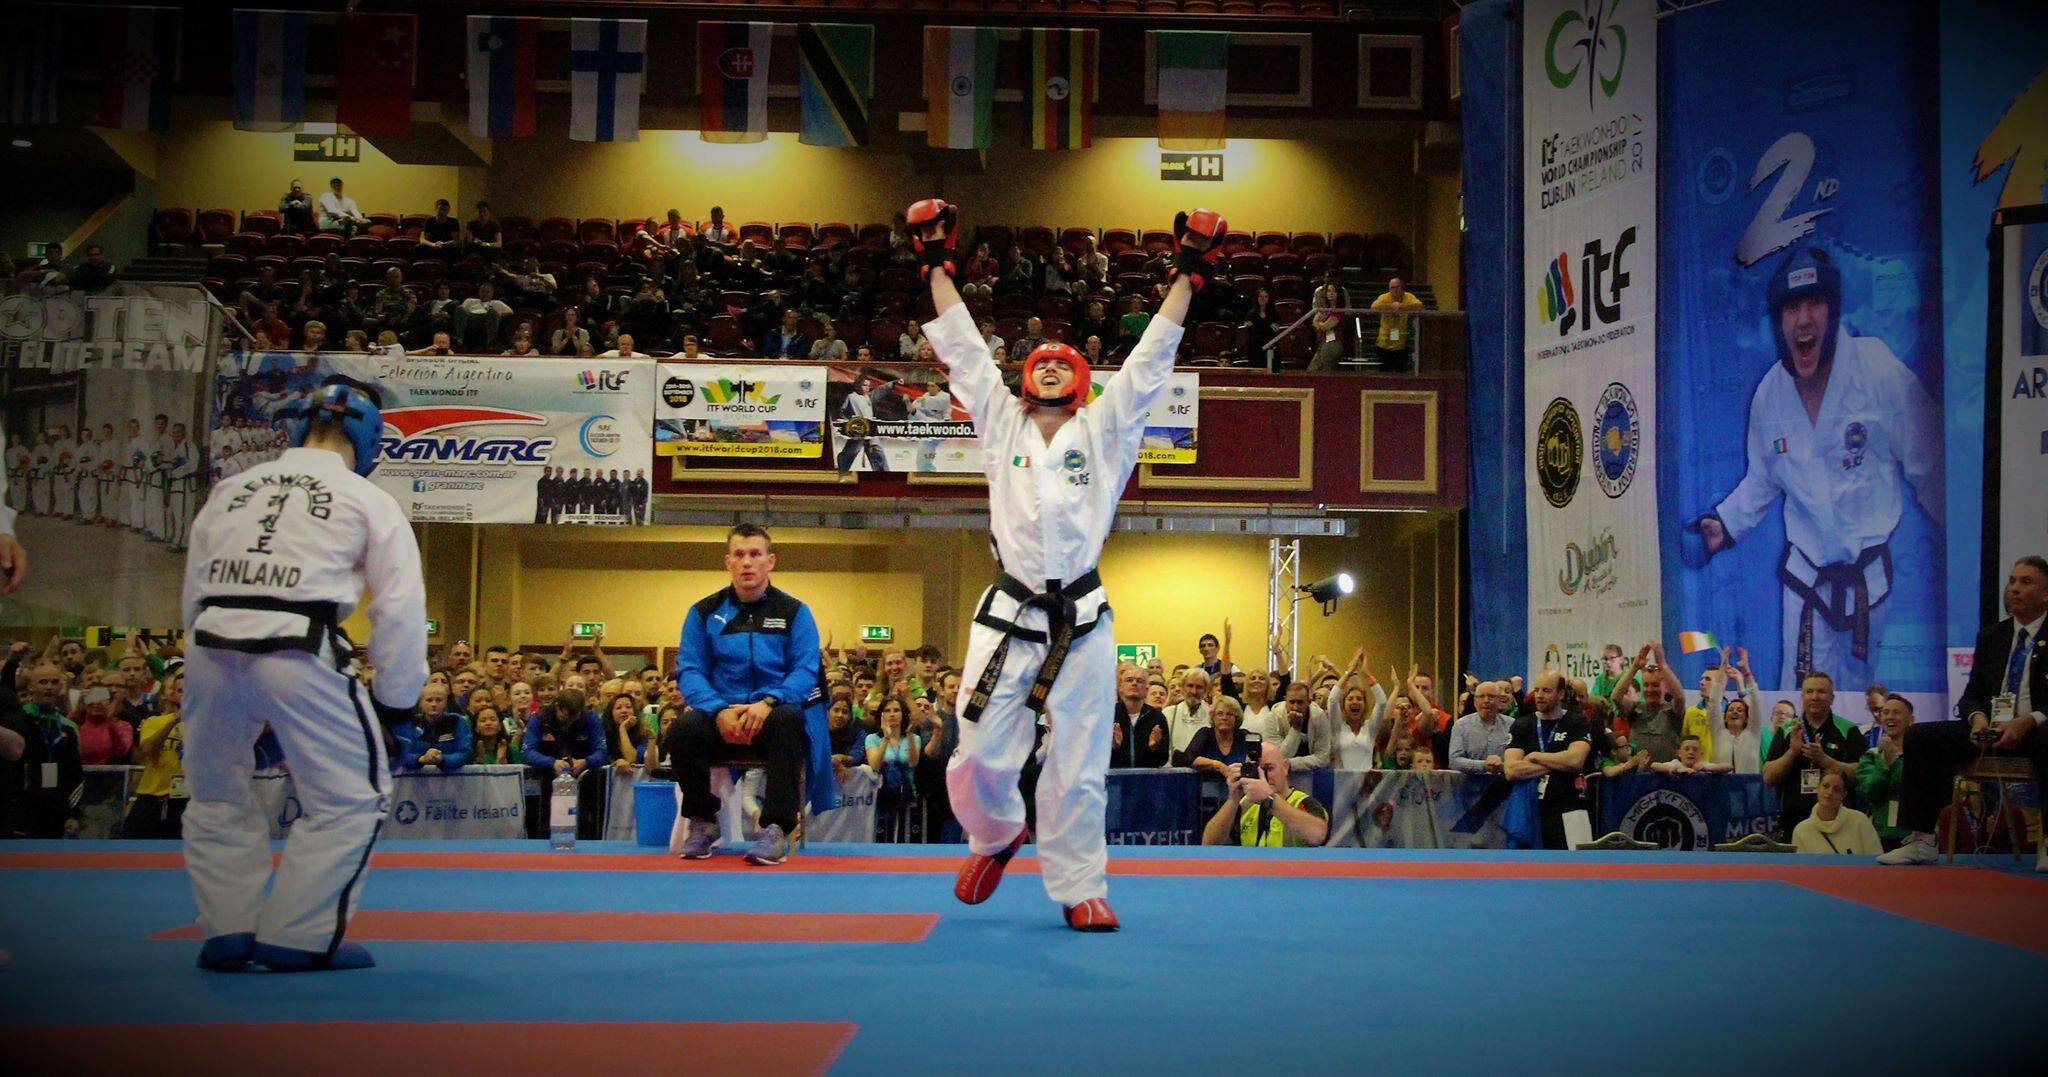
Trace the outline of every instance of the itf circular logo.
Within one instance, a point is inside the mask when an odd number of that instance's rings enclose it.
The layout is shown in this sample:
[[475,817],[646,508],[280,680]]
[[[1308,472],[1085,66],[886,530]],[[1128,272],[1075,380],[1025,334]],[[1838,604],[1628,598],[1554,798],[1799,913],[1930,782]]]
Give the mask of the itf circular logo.
[[1717,205],[1727,200],[1736,188],[1738,175],[1736,160],[1732,154],[1724,148],[1717,147],[1709,152],[1698,168],[1696,174],[1696,189],[1701,200],[1711,205]]
[[2026,291],[2028,302],[2038,325],[2048,330],[2048,250],[2044,250],[2030,270]]
[[579,441],[584,453],[593,458],[602,459],[615,454],[621,446],[622,436],[615,419],[609,415],[599,414],[586,418],[579,431]]
[[1068,450],[1063,457],[1063,466],[1070,471],[1082,471],[1086,466],[1086,457],[1080,450]]
[[1638,799],[1623,816],[1620,830],[1634,840],[1652,843],[1664,848],[1685,851],[1705,850],[1711,843],[1711,831],[1705,816],[1689,798],[1670,790],[1655,790]]
[[683,408],[690,404],[696,395],[696,389],[692,380],[672,375],[664,381],[661,390],[662,399],[667,406],[674,408]]
[[1594,452],[1597,463],[1596,478],[1604,493],[1611,498],[1618,498],[1630,487],[1639,459],[1641,428],[1637,406],[1630,391],[1622,383],[1614,382],[1605,389],[1596,407],[1596,439]]
[[1584,437],[1578,413],[1567,398],[1557,397],[1547,406],[1539,423],[1536,436],[1536,468],[1538,478],[1546,499],[1553,507],[1564,508],[1572,501],[1579,483],[1583,463]]
[[395,821],[401,825],[409,825],[417,822],[420,816],[419,808],[415,802],[408,799],[398,803],[394,815]]

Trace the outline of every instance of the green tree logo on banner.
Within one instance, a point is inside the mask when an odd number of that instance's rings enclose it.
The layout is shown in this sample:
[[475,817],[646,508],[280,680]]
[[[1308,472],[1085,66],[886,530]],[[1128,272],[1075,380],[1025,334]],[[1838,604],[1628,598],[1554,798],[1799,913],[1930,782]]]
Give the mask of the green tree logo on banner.
[[[1569,88],[1583,70],[1591,73],[1587,83],[1589,107],[1593,104],[1594,83],[1610,100],[1618,91],[1626,61],[1627,39],[1625,29],[1614,20],[1622,0],[1584,0],[1579,10],[1568,9],[1561,13],[1549,30],[1545,51],[1546,72],[1553,85],[1560,89]],[[1579,53],[1568,68],[1559,67],[1558,54],[1561,41],[1569,53]],[[1604,61],[1611,61],[1611,74],[1606,72]]]

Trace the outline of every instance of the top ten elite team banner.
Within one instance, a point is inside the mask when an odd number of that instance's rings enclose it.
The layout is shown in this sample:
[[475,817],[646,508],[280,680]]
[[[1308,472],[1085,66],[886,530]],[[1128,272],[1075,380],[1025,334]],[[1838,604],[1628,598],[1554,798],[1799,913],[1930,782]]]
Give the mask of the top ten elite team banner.
[[1591,679],[1607,642],[1629,650],[1660,636],[1661,591],[1656,436],[1658,24],[1652,0],[1532,0],[1523,9],[1524,403],[1527,436],[1529,668],[1542,668],[1546,649],[1558,646],[1566,673]]

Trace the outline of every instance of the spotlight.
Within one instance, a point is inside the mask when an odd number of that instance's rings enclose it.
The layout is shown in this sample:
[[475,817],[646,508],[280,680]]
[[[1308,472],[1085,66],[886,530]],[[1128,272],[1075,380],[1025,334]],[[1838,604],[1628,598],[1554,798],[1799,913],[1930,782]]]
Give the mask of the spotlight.
[[16,138],[11,141],[11,147],[19,149],[26,149],[32,147],[32,143],[29,139],[23,138]]
[[1341,598],[1350,594],[1355,590],[1355,580],[1349,572],[1339,572],[1326,578],[1299,588],[1321,605],[1325,616],[1333,613],[1336,602]]

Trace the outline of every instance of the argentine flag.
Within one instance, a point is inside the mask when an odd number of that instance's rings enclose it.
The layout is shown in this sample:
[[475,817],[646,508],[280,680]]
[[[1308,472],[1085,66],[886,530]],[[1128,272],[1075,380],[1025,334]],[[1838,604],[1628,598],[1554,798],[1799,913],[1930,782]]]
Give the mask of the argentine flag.
[[295,129],[304,117],[304,84],[308,30],[308,12],[238,9],[233,12],[233,51],[234,126],[241,130],[274,132]]

